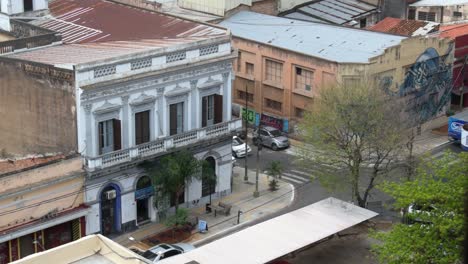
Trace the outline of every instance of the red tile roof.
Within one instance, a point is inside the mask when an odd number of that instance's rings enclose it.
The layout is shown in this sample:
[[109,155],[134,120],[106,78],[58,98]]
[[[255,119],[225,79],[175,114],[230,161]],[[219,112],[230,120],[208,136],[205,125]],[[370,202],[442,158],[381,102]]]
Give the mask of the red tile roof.
[[128,41],[146,39],[152,39],[179,38],[192,36],[207,37],[226,34],[226,30],[212,26],[159,13],[136,8],[102,0],[54,0],[49,3],[50,17],[37,23],[42,27],[62,33],[64,43],[82,43],[116,41]]
[[382,32],[387,33],[405,36],[412,36],[414,32],[423,27],[429,24],[429,22],[412,20],[404,20],[396,18],[388,17],[378,23],[367,29],[374,31]]

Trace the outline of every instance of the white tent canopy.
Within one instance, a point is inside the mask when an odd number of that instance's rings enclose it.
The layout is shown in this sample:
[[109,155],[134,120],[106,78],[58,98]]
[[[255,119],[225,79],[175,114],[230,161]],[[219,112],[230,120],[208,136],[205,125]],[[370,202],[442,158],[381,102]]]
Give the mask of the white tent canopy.
[[258,224],[184,254],[176,256],[163,260],[160,264],[197,264],[234,264],[243,263],[248,264],[265,263],[302,248],[357,224],[376,216],[377,213],[331,197],[305,207]]

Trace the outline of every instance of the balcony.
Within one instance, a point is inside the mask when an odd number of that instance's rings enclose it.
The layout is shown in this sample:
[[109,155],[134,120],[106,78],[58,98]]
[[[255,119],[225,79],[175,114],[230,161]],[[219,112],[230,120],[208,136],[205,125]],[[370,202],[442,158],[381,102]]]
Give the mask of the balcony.
[[236,119],[230,121],[221,123],[195,130],[159,139],[129,148],[108,153],[95,157],[85,157],[85,169],[90,172],[138,160],[142,160],[151,158],[174,149],[190,145],[198,142],[204,140],[215,138],[219,136],[228,135],[236,131],[242,127],[242,119]]

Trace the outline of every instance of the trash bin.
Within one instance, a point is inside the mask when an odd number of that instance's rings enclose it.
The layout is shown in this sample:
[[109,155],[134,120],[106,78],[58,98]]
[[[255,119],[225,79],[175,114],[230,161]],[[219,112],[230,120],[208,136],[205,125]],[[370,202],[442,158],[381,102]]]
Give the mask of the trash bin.
[[211,213],[211,210],[212,212],[210,205],[211,207],[211,203],[206,203],[206,213]]

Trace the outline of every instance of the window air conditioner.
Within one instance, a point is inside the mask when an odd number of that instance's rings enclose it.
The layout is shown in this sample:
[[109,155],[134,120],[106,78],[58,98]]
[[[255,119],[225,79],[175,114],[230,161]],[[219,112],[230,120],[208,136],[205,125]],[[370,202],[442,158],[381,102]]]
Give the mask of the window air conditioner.
[[116,190],[111,190],[106,192],[105,191],[105,196],[107,200],[111,200],[116,198]]

